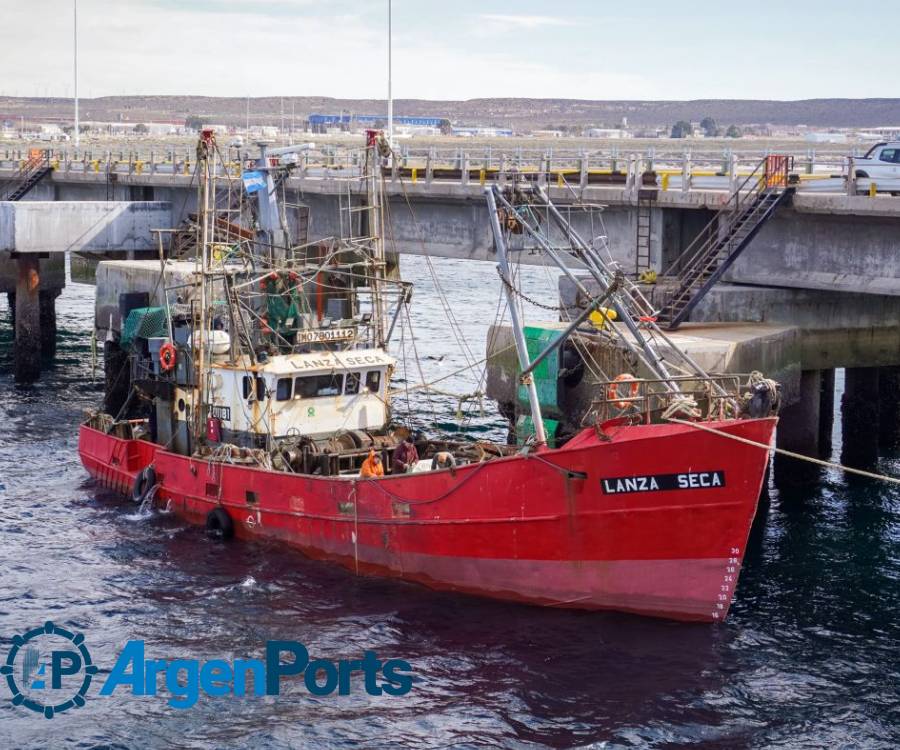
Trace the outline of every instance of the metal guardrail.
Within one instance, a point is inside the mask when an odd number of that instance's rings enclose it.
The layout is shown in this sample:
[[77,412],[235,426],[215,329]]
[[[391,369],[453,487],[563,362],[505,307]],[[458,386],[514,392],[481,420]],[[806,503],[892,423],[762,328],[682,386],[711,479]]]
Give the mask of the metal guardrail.
[[[615,149],[582,150],[562,149],[538,151],[519,148],[505,149],[490,147],[475,150],[399,147],[385,169],[392,179],[413,182],[501,183],[514,176],[537,180],[544,184],[582,188],[597,184],[631,187],[655,184],[661,191],[727,190],[730,194],[769,152],[751,151],[696,152],[649,149],[624,155]],[[136,175],[178,175],[190,177],[197,165],[192,150],[181,148],[164,150],[103,152],[45,149],[57,174]],[[833,152],[817,153],[812,150],[792,156],[798,189],[851,194],[872,189],[869,182],[856,186],[852,166],[854,157]],[[359,178],[363,169],[359,148],[323,146],[294,155],[294,176],[304,178]],[[250,149],[227,147],[227,160],[220,168],[221,176],[239,177],[243,164],[251,159]],[[0,171],[17,171],[28,159],[28,149],[0,149]]]
[[705,419],[720,419],[737,416],[735,407],[739,402],[743,385],[750,376],[736,373],[701,376],[673,376],[668,380],[678,384],[679,392],[675,393],[664,387],[664,381],[658,379],[642,378],[631,380],[597,380],[595,386],[602,397],[592,401],[591,406],[586,413],[585,423],[593,419],[599,424],[611,419],[624,418],[632,422],[649,424],[679,405],[693,402],[698,410],[697,417]]

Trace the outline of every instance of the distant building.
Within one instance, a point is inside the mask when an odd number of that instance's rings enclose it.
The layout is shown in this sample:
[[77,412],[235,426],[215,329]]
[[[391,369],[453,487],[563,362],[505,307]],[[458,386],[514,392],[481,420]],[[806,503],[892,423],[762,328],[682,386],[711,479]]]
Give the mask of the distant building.
[[[386,114],[382,115],[341,113],[343,114],[311,114],[308,118],[309,129],[315,133],[324,133],[333,128],[338,128],[342,130],[352,130],[356,128],[385,128],[388,119]],[[450,121],[446,118],[438,117],[393,116],[393,126],[403,126],[413,131],[417,129],[437,129],[439,132],[450,128]]]
[[808,132],[805,136],[806,142],[813,143],[827,143],[840,144],[848,142],[846,133],[830,132]]
[[485,138],[504,137],[510,137],[514,134],[511,129],[491,127],[465,126],[453,127],[451,130],[451,135],[459,137],[481,137]]
[[590,128],[585,133],[586,137],[595,138],[618,139],[630,138],[631,134],[627,131],[623,129],[601,128]]
[[562,138],[564,134],[561,130],[536,130],[532,131],[531,135],[535,137],[556,138]]

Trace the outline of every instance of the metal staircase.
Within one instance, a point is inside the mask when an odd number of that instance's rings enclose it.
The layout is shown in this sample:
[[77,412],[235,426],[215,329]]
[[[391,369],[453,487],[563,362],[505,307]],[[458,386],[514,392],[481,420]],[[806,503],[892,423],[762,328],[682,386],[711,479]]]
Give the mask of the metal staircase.
[[0,186],[0,201],[19,201],[46,176],[54,170],[50,164],[50,152],[46,150],[32,149],[27,160],[23,163],[19,170]]
[[694,308],[752,241],[761,228],[775,213],[779,206],[789,200],[796,188],[789,186],[792,156],[771,155],[764,158],[734,191],[726,204],[690,245],[663,275],[661,282],[669,281],[674,288],[657,313],[657,323],[666,329],[673,330],[686,320]]

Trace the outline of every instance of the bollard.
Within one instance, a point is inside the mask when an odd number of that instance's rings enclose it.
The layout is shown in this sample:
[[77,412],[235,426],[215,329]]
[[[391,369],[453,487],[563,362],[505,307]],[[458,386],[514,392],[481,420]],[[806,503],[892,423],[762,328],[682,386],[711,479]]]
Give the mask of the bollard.
[[411,180],[412,184],[416,184],[417,182],[418,171],[417,167],[412,167],[411,172]]
[[479,180],[480,186],[484,186],[486,182],[486,170],[483,166],[479,172]]
[[869,186],[868,197],[872,198],[876,197],[877,193],[877,186],[875,182],[871,181]]
[[666,172],[662,175],[661,186],[662,191],[668,191],[669,185],[670,173]]

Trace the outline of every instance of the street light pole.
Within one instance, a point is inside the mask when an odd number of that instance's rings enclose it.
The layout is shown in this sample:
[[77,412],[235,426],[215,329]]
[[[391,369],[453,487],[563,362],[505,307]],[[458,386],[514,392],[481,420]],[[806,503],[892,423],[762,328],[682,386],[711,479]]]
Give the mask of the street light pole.
[[392,88],[392,61],[391,57],[392,51],[392,0],[388,0],[387,4],[388,6],[387,32],[388,52],[387,57],[388,75],[387,82],[388,110],[387,114],[388,120],[388,143],[393,147],[393,111]]
[[77,0],[73,0],[73,29],[74,51],[73,55],[74,65],[74,130],[75,146],[76,152],[79,147],[80,141],[79,108],[78,89],[77,54]]

